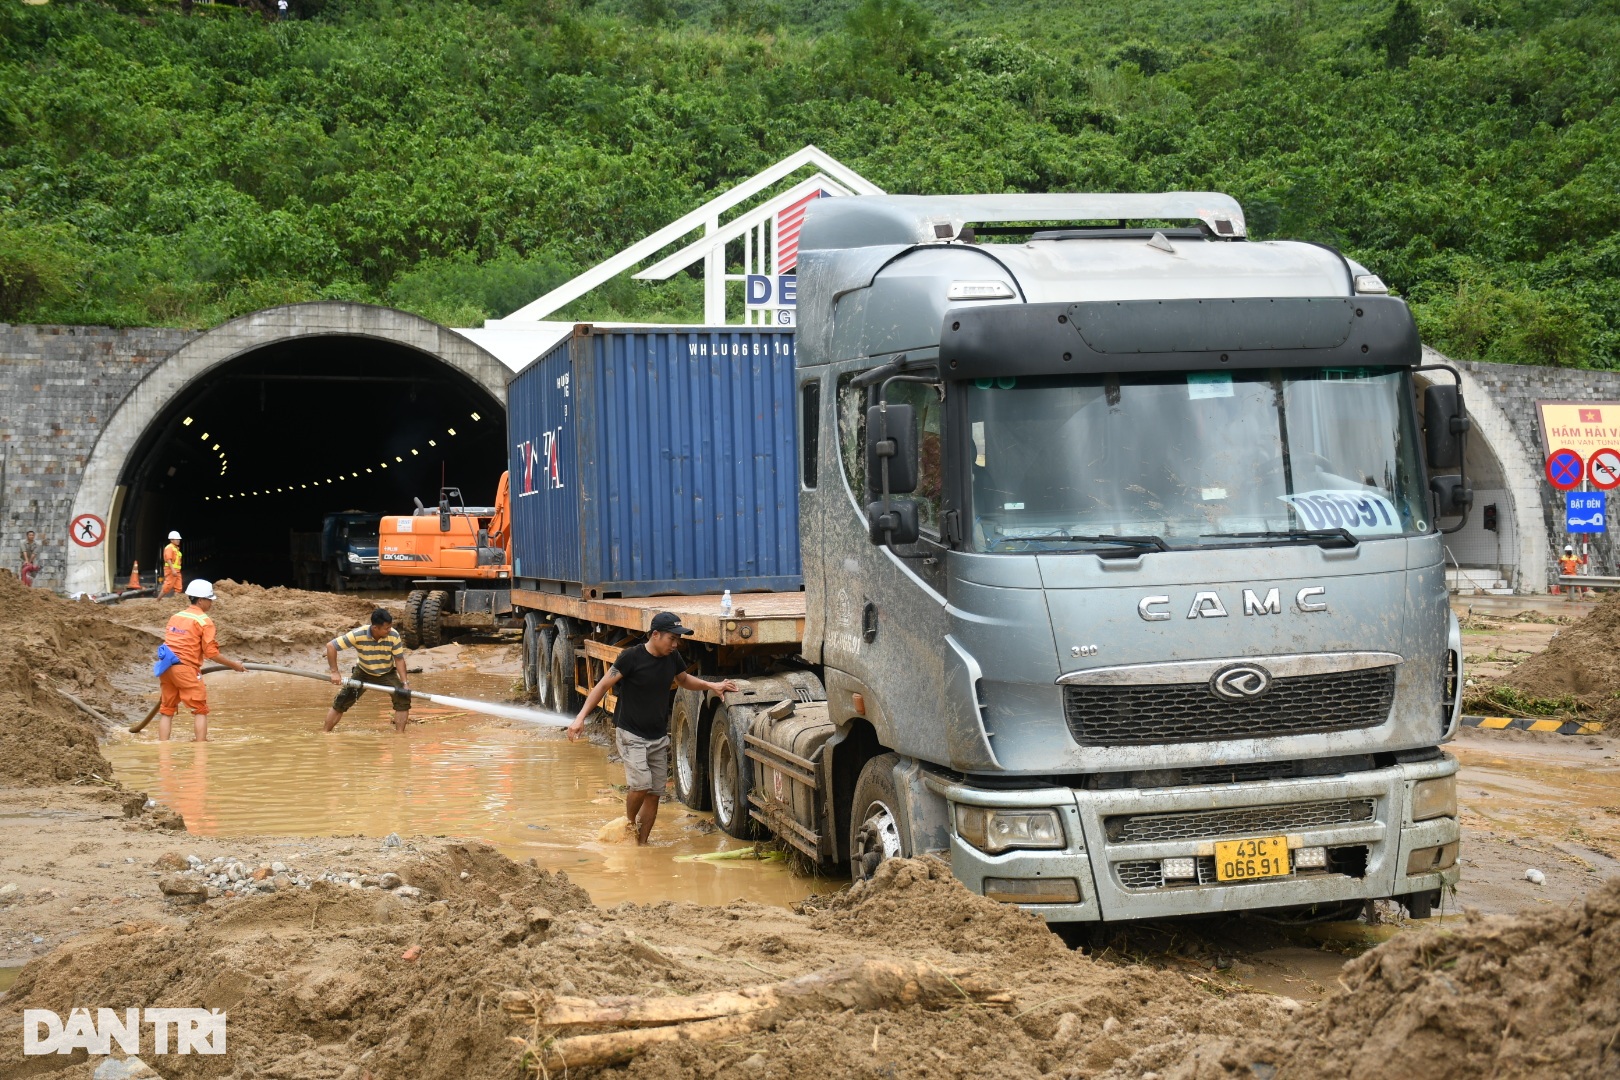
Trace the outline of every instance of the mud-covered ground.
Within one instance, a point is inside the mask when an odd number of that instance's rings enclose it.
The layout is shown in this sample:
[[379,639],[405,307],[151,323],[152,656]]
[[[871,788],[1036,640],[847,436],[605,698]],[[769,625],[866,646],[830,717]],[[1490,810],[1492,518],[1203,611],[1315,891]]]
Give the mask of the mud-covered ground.
[[[568,1074],[641,1077],[1188,1077],[1384,1077],[1394,1061],[1427,1077],[1620,1076],[1620,885],[1603,885],[1620,867],[1620,770],[1614,738],[1470,732],[1450,747],[1462,763],[1463,881],[1444,918],[1411,924],[1387,907],[1371,922],[1295,928],[1244,917],[1118,927],[1075,950],[1033,917],[968,894],[933,860],[891,863],[876,882],[789,908],[744,902],[706,907],[665,896],[603,909],[564,876],[510,860],[472,837],[207,837],[188,834],[172,812],[122,788],[101,750],[102,725],[59,694],[63,688],[121,723],[145,711],[139,675],[168,607],[150,601],[108,611],[22,591],[0,573],[0,988],[16,980],[0,1002],[0,1078],[126,1076],[83,1054],[24,1058],[20,1034],[23,1009],[218,1007],[230,1016],[227,1055],[147,1057],[163,1077],[468,1078],[526,1076],[567,1035],[501,1009],[502,993],[524,990],[536,1000],[675,996],[758,986],[838,968],[860,958],[911,964],[1008,991],[1010,1003],[789,1010],[746,1034],[655,1047],[625,1063]],[[308,663],[329,635],[361,620],[370,601],[231,586],[221,589],[221,641],[233,656]],[[1509,670],[1544,649],[1562,623],[1517,621],[1468,619],[1464,651]]]

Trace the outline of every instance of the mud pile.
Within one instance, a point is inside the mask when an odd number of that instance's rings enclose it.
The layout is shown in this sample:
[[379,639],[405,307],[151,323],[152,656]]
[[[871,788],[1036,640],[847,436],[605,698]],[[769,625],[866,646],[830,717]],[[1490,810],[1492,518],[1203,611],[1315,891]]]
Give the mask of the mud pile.
[[1620,1075],[1620,878],[1591,893],[1580,909],[1520,916],[1471,916],[1460,929],[1402,935],[1347,965],[1339,991],[1273,1038],[1197,1040],[1144,1052],[1110,1076],[1139,1077],[1155,1072],[1164,1080],[1197,1080],[1306,1077],[1324,1080],[1374,1080],[1395,1071],[1432,1080],[1469,1080],[1476,1077],[1512,1077],[1530,1080],[1595,1080]]
[[154,648],[152,637],[109,621],[102,610],[86,601],[68,601],[44,590],[26,588],[10,572],[0,572],[0,638],[7,646],[0,650],[0,784],[39,785],[89,778],[92,773],[109,779],[112,769],[97,747],[100,725],[56,692],[59,687],[103,710],[114,709],[122,697],[113,682],[150,658]]
[[1545,700],[1572,699],[1581,717],[1620,722],[1620,667],[1613,662],[1613,650],[1620,637],[1620,593],[1610,593],[1585,617],[1559,631],[1541,652],[1524,660],[1506,675],[1484,686],[1486,692],[1506,688],[1526,697]]
[[[216,602],[210,613],[215,622],[220,649],[233,658],[270,662],[292,658],[308,660],[337,634],[367,622],[377,602],[341,594],[318,593],[280,587],[268,588],[227,580],[215,582]],[[160,601],[150,597],[131,600],[108,608],[108,619],[154,633],[161,633],[165,620],[188,601],[171,597]]]
[[[499,995],[509,988],[568,996],[679,995],[765,984],[842,965],[853,958],[909,960],[989,978],[1014,992],[1017,1006],[1001,1010],[967,1003],[947,1010],[839,1011],[798,1017],[739,1041],[666,1045],[616,1069],[572,1070],[570,1075],[809,1079],[831,1076],[1090,1076],[1141,1048],[1187,1032],[1217,1038],[1284,1023],[1290,1006],[1279,999],[1215,989],[1179,975],[1099,962],[1069,950],[1035,918],[967,893],[937,861],[897,861],[883,866],[876,881],[804,914],[739,901],[722,908],[676,903],[598,909],[564,877],[512,863],[485,846],[455,846],[399,873],[425,893],[420,900],[324,885],[221,905],[212,901],[182,925],[129,924],[85,936],[28,965],[0,1007],[0,1030],[17,1030],[23,1008],[207,1006],[229,1011],[227,1055],[161,1058],[164,1076],[410,1077],[414,1080],[478,1080],[517,1077],[521,1041],[543,1042],[548,1034],[502,1012]],[[0,1076],[22,1065],[19,1040],[0,1040]]]

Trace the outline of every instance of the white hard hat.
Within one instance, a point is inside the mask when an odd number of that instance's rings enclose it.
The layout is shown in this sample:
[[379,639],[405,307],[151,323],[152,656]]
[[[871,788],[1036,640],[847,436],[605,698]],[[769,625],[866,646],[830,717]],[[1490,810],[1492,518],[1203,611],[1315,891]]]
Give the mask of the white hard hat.
[[168,539],[173,540],[178,540],[182,539],[181,534],[177,531],[171,530],[168,535]]
[[1574,549],[1572,545],[1567,545],[1563,548],[1566,553],[1573,553]]
[[215,596],[213,585],[210,581],[203,579],[194,579],[186,586],[185,593],[188,597],[195,599],[203,599],[214,600]]

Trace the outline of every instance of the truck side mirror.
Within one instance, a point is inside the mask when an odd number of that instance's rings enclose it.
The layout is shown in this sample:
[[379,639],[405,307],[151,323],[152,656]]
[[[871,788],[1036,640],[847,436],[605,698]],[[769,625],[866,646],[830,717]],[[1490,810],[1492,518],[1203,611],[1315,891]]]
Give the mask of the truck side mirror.
[[1474,500],[1474,491],[1465,485],[1465,478],[1458,475],[1444,475],[1430,478],[1430,488],[1436,498],[1436,511],[1439,516],[1466,515],[1471,508]]
[[[870,498],[880,498],[885,494],[907,494],[915,491],[919,481],[917,416],[914,406],[903,404],[869,407],[866,416],[866,484]],[[885,489],[884,467],[887,463],[887,484]]]
[[917,500],[906,498],[891,498],[886,512],[881,500],[870,503],[866,509],[870,542],[875,545],[907,545],[916,543],[920,535],[918,505]]
[[1463,409],[1459,386],[1451,385],[1434,385],[1425,389],[1425,407],[1424,430],[1428,464],[1432,471],[1459,469],[1463,463],[1464,434],[1469,430],[1470,421]]

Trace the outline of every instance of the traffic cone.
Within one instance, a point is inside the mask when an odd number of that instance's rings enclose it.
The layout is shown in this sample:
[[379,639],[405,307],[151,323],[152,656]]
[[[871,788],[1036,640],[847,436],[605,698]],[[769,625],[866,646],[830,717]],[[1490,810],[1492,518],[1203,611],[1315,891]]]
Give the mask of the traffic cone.
[[127,588],[132,590],[141,588],[139,577],[139,567],[138,560],[132,564],[132,570],[128,582]]

